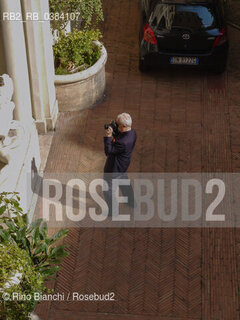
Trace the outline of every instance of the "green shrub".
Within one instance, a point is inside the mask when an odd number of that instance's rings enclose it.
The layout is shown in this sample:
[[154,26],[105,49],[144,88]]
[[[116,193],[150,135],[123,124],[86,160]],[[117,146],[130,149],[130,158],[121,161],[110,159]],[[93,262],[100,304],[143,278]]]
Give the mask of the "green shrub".
[[98,41],[102,37],[100,31],[90,30],[83,31],[81,30],[76,30],[66,35],[61,35],[57,43],[53,46],[53,50],[55,58],[56,74],[67,74],[70,69],[76,69],[76,71],[80,71],[87,68],[91,66],[100,58],[101,54],[101,48],[93,41]]
[[65,250],[66,244],[56,245],[56,243],[67,235],[68,231],[67,229],[59,230],[52,236],[48,238],[48,230],[47,223],[40,219],[33,221],[29,226],[28,223],[27,214],[23,213],[19,203],[20,199],[18,195],[14,193],[5,193],[0,193],[0,243],[5,244],[12,243],[17,245],[20,249],[24,249],[29,256],[36,271],[40,273],[44,278],[46,280],[51,279],[60,268],[58,265],[61,261],[62,258],[66,257],[69,253]]
[[29,256],[26,251],[21,249],[15,244],[8,243],[10,244],[0,245],[0,319],[5,320],[24,320],[29,319],[29,313],[33,311],[38,302],[35,298],[34,294],[37,293],[41,294],[46,291],[46,289],[43,283],[43,277],[35,268]]
[[51,24],[52,30],[58,30],[61,34],[61,30],[65,28],[68,21],[66,13],[80,13],[77,23],[79,29],[90,29],[94,26],[95,27],[98,22],[103,21],[103,13],[101,0],[49,0],[49,5],[50,13],[54,15],[56,14],[63,15],[64,19],[52,19]]
[[[48,238],[48,230],[47,223],[40,219],[34,221],[29,225],[28,223],[27,214],[24,214],[19,202],[21,198],[15,193],[10,193],[4,192],[0,194],[0,310],[1,320],[27,320],[29,313],[33,311],[35,306],[38,301],[34,300],[34,293],[46,293],[46,288],[43,284],[44,280],[51,279],[60,268],[57,264],[61,263],[62,258],[69,254],[65,250],[66,244],[56,245],[58,241],[67,235],[68,230],[59,230],[52,236]],[[10,298],[13,292],[18,293],[20,297],[31,296],[30,300],[12,300],[4,301],[4,294],[9,294]],[[11,278],[17,274],[21,274],[20,281],[14,284]]]
[[[81,71],[93,65],[101,56],[101,50],[93,41],[99,40],[102,36],[100,32],[97,28],[98,23],[104,20],[101,0],[49,0],[50,13],[54,16],[56,14],[64,19],[52,19],[51,23],[52,33],[57,29],[59,38],[53,48],[55,61],[55,74],[67,74]],[[65,36],[64,29],[69,21],[71,21],[71,26],[74,26],[76,30],[71,32]],[[73,21],[69,19],[70,14],[77,14],[77,21]]]

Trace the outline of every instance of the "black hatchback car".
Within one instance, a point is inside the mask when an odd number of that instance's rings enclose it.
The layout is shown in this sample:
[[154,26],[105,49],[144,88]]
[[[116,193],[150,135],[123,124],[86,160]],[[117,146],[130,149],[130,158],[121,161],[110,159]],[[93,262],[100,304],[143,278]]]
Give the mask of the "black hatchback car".
[[145,71],[151,66],[182,65],[189,65],[197,67],[204,67],[219,73],[224,72],[226,68],[228,51],[228,41],[225,16],[224,11],[224,5],[220,0],[141,0],[141,18],[140,41],[139,70]]

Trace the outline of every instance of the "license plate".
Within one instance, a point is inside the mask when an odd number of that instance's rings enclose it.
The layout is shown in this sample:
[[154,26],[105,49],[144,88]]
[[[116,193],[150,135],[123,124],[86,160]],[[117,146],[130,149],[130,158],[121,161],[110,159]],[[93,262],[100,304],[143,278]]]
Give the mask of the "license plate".
[[198,65],[199,63],[199,59],[195,57],[171,57],[170,59],[170,63],[172,64],[176,64],[193,65]]

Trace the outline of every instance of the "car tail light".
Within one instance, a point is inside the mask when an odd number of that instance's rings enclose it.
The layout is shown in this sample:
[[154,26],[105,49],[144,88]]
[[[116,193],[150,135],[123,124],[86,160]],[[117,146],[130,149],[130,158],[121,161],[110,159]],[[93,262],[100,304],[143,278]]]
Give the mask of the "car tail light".
[[143,31],[143,40],[144,40],[149,43],[156,45],[157,43],[157,41],[153,31],[149,25],[150,24],[146,24]]
[[227,41],[227,33],[226,28],[222,28],[220,32],[220,35],[216,38],[214,43],[214,47],[219,46],[223,44]]

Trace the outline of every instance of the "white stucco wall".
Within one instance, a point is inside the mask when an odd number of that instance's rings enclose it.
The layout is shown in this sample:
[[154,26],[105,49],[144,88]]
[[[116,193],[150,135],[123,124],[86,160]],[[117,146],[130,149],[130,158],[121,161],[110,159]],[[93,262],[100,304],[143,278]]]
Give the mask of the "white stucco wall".
[[1,23],[0,26],[0,74],[2,74],[6,73],[6,67],[5,58],[3,44],[2,30]]
[[[38,170],[40,163],[40,154],[37,130],[41,133],[45,133],[47,129],[51,130],[55,127],[58,111],[58,104],[56,98],[54,79],[54,69],[52,47],[52,38],[49,22],[27,21],[26,25],[20,21],[9,21],[0,21],[0,74],[7,73],[13,79],[14,93],[13,100],[15,104],[14,119],[19,120],[20,125],[25,133],[20,139],[17,146],[11,150],[6,150],[10,152],[9,162],[4,166],[0,162],[0,191],[19,191],[22,198],[22,204],[24,211],[28,210],[31,204],[33,193],[28,179],[31,175],[32,165],[32,160],[35,159],[35,164]],[[42,14],[48,10],[48,0],[0,0],[0,12],[21,12],[23,20],[27,11],[38,11],[40,19]]]

